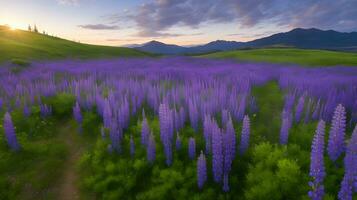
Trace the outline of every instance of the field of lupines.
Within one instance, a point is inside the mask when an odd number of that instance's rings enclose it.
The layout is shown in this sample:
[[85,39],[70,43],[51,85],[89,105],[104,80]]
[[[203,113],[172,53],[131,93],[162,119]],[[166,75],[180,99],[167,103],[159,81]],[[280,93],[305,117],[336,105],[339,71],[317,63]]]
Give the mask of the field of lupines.
[[[10,173],[10,168],[16,168],[13,157],[20,157],[25,162],[40,153],[47,152],[64,157],[60,152],[51,151],[52,145],[47,146],[44,151],[36,151],[38,140],[45,141],[52,137],[58,126],[75,121],[77,135],[92,142],[78,161],[79,185],[83,198],[112,199],[329,199],[349,200],[357,198],[357,79],[357,68],[351,67],[307,68],[292,66],[247,63],[241,64],[235,62],[187,58],[174,58],[146,59],[39,62],[23,68],[4,66],[0,68],[0,112],[3,117],[0,139],[0,185],[1,199],[15,199],[19,193],[29,192],[26,176],[18,182],[16,173]],[[37,190],[47,190],[51,183],[40,185]],[[61,166],[54,164],[45,169],[51,169]],[[59,175],[52,179],[60,179]]]

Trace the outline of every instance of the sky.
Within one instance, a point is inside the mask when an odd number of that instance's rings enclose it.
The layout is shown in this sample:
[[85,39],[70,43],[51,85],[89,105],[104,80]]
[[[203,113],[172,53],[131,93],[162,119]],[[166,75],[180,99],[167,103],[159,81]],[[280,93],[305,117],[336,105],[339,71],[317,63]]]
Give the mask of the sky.
[[0,0],[0,24],[5,24],[18,29],[27,29],[28,25],[36,24],[40,31],[45,31],[52,35],[85,43],[116,46],[123,46],[129,44],[139,44],[154,40],[172,44],[189,45],[203,44],[216,40],[247,41],[281,32],[285,32],[297,27],[304,28],[317,28],[325,30],[331,29],[344,32],[357,31],[357,0]]

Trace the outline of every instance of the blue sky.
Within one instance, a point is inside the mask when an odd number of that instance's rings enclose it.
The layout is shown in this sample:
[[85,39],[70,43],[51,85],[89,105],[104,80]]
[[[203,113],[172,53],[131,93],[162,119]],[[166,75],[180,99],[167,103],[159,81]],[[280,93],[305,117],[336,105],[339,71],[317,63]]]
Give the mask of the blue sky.
[[246,41],[299,27],[310,28],[332,29],[346,32],[357,31],[357,0],[239,0],[0,0],[0,24],[7,24],[16,28],[25,29],[30,24],[36,23],[40,30],[68,39],[87,43],[118,46],[128,44],[141,43],[154,40],[184,45],[200,44],[219,39],[242,41]]

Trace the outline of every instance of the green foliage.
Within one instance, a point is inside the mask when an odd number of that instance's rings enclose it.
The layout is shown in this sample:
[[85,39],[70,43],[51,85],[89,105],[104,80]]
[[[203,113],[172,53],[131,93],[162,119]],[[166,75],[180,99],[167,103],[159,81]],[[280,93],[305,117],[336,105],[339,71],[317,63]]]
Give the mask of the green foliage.
[[83,117],[82,128],[84,133],[88,133],[93,135],[97,133],[99,133],[100,125],[101,120],[98,115],[93,113],[94,112],[85,112],[83,113]]
[[281,48],[268,48],[264,49],[240,50],[214,53],[201,56],[200,57],[218,58],[227,59],[235,59],[243,61],[248,61],[265,62],[272,63],[293,64],[297,64],[307,66],[329,66],[342,65],[357,66],[357,58],[356,53],[351,53],[331,51],[321,50],[307,50],[303,49]]
[[247,186],[245,192],[246,199],[252,199],[256,200],[263,199],[301,199],[306,183],[302,178],[303,174],[297,162],[289,158],[286,147],[280,147],[266,143],[262,143],[254,148],[252,159],[252,163],[247,174]]
[[72,116],[73,112],[73,106],[75,102],[75,98],[73,95],[65,93],[60,93],[62,94],[57,94],[57,95],[49,99],[48,102],[52,107],[53,111],[53,115],[59,118],[67,118]]
[[[53,106],[54,116],[44,119],[40,117],[40,111],[38,105],[31,108],[31,117],[25,118],[20,110],[15,110],[11,113],[14,122],[17,135],[23,149],[20,153],[10,152],[5,142],[3,131],[0,126],[0,200],[29,198],[36,199],[43,197],[53,199],[53,193],[47,189],[56,185],[56,181],[61,175],[63,169],[62,165],[68,154],[66,143],[68,134],[74,135],[73,143],[87,149],[78,162],[80,176],[81,196],[85,199],[113,199],[144,200],[179,199],[214,200],[235,199],[239,200],[260,199],[309,199],[307,195],[308,190],[311,141],[316,127],[316,122],[306,124],[302,123],[293,125],[290,131],[289,144],[284,146],[278,145],[281,120],[280,116],[283,103],[283,95],[276,82],[271,82],[265,85],[253,88],[252,92],[257,101],[259,112],[254,115],[250,116],[252,125],[250,146],[246,154],[236,156],[229,178],[230,191],[226,194],[222,190],[222,184],[218,184],[213,181],[211,165],[211,156],[207,156],[208,180],[201,191],[197,188],[196,171],[196,161],[188,160],[188,138],[195,137],[198,153],[205,148],[201,127],[196,131],[187,123],[179,133],[182,140],[182,149],[173,153],[173,165],[167,168],[160,138],[160,126],[158,118],[153,111],[144,106],[150,127],[153,132],[156,143],[156,159],[154,164],[149,164],[146,159],[146,149],[140,144],[141,121],[141,113],[131,117],[129,126],[124,132],[121,154],[108,152],[109,137],[102,139],[100,135],[101,119],[95,112],[83,112],[82,134],[77,134],[74,128],[67,128],[79,125],[73,120],[64,120],[72,117],[72,109],[75,99],[71,94],[60,94],[48,99],[43,99],[44,103]],[[326,158],[325,162],[327,175],[324,184],[327,193],[325,199],[336,199],[339,188],[343,175],[343,157],[334,164]],[[135,156],[131,157],[129,153],[129,139],[132,134],[136,148]],[[241,123],[236,121],[234,125],[236,132],[238,145],[240,139]],[[219,115],[215,116],[220,119]]]
[[280,90],[279,85],[275,82],[269,82],[268,84],[258,87],[253,88],[252,92],[256,99],[258,106],[259,112],[255,115],[251,116],[252,138],[252,142],[257,144],[263,141],[268,141],[272,143],[276,143],[279,142],[279,135],[281,123],[281,113],[283,106],[284,99],[283,94]]
[[22,59],[12,59],[11,62],[13,65],[25,67],[30,66],[31,63],[29,61]]
[[46,198],[53,198],[52,194],[47,191],[49,186],[56,184],[56,180],[60,177],[62,170],[62,165],[67,156],[67,150],[65,145],[59,141],[53,130],[60,130],[54,124],[50,118],[48,122],[35,115],[33,115],[25,119],[19,111],[14,111],[12,115],[17,135],[18,138],[22,147],[21,152],[14,152],[9,149],[5,141],[3,130],[4,129],[0,128],[0,199],[6,200],[9,199],[37,199],[41,197]]

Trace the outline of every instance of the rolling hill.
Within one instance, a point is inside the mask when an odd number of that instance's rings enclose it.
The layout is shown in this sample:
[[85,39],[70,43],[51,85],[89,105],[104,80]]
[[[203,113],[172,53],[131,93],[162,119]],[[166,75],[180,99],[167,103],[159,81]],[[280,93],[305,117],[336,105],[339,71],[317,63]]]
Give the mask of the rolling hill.
[[339,50],[357,50],[357,32],[345,33],[329,30],[326,31],[313,28],[309,29],[296,28],[288,32],[276,34],[266,37],[247,42],[242,42],[218,40],[202,45],[190,47],[184,47],[176,45],[170,45],[155,41],[153,41],[138,46],[134,46],[134,48],[147,52],[171,55],[174,54],[198,54],[221,51],[228,51],[246,48],[260,48],[276,46],[285,46],[297,48],[310,49]]
[[242,61],[265,62],[272,63],[295,64],[309,66],[338,66],[336,65],[345,66],[357,66],[357,53],[341,52],[322,50],[295,49],[295,48],[268,48],[262,49],[241,50],[222,52],[213,53],[200,56],[199,57],[209,58],[232,59],[236,59]]
[[141,52],[137,50],[128,48],[118,47],[99,46],[79,43],[41,34],[19,30],[11,30],[5,26],[0,26],[0,62],[8,61],[14,59],[36,60],[37,59],[50,59],[73,58],[87,59],[90,58],[117,57],[129,57],[146,56],[150,55],[149,53]]
[[179,54],[183,54],[187,51],[186,49],[188,48],[176,45],[166,44],[161,42],[155,41],[151,41],[149,42],[144,44],[140,46],[133,48],[142,51],[158,54],[164,54],[168,55]]

